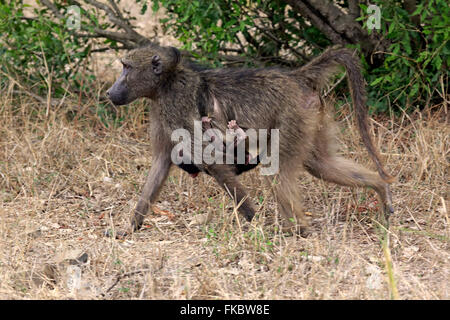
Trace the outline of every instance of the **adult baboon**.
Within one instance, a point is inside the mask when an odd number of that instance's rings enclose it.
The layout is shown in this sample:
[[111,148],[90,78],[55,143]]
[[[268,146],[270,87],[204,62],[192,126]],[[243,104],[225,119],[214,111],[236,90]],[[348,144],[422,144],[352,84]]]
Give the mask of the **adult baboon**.
[[[150,204],[154,202],[172,164],[171,153],[174,143],[171,139],[172,130],[183,128],[193,134],[195,120],[212,119],[211,126],[224,132],[232,121],[243,128],[264,129],[279,129],[279,171],[274,189],[279,211],[296,227],[305,228],[309,225],[302,209],[300,192],[295,182],[303,168],[313,175],[324,180],[347,186],[364,186],[373,188],[380,196],[386,217],[393,212],[389,184],[394,180],[384,169],[377,151],[369,134],[367,115],[365,87],[359,64],[349,49],[330,49],[299,69],[261,68],[256,69],[238,68],[196,70],[189,61],[184,61],[176,48],[151,45],[130,52],[122,59],[123,71],[120,77],[106,93],[115,105],[127,104],[140,97],[152,99],[150,114],[153,164],[131,221],[133,231],[141,226]],[[332,118],[327,115],[324,103],[320,96],[320,90],[331,76],[337,71],[341,64],[346,70],[360,134],[366,147],[378,170],[378,174],[335,154],[336,144]],[[179,166],[190,173],[207,172],[231,195],[236,203],[240,203],[239,210],[249,222],[254,215],[253,205],[246,195],[245,188],[238,182],[237,175],[256,166],[244,163],[239,169],[236,165],[218,164],[194,164],[187,163]]]

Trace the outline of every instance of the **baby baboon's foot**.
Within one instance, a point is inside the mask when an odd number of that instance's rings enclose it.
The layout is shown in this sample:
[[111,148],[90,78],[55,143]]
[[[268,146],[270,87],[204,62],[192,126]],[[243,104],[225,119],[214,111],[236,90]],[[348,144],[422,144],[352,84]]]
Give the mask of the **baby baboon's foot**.
[[202,131],[208,133],[208,137],[210,142],[214,142],[218,138],[214,133],[214,131],[208,129],[212,129],[212,125],[211,121],[212,119],[207,116],[203,116],[201,120],[202,122]]

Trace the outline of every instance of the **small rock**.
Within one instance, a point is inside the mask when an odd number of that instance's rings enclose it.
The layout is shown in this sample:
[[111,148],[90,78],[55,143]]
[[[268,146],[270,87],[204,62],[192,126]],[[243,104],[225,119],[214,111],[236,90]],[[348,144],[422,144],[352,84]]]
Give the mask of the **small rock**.
[[369,276],[366,281],[366,287],[373,290],[377,289],[381,289],[382,285],[382,283],[381,270],[376,266],[372,264],[371,264],[366,267],[366,271],[369,275]]
[[32,280],[34,284],[40,287],[44,284],[47,284],[52,285],[56,283],[58,279],[58,270],[55,264],[45,264],[43,270],[32,274]]
[[67,280],[66,279],[66,284],[69,290],[72,292],[81,288],[81,268],[75,265],[69,265],[66,270]]
[[210,214],[209,212],[205,214],[199,214],[194,216],[189,224],[189,226],[194,225],[200,225],[208,223],[211,219],[212,218],[212,214]]
[[410,247],[405,247],[403,251],[403,255],[409,258],[415,255],[419,250],[420,249],[416,246],[408,246]]
[[305,255],[305,256],[300,257],[304,260],[315,262],[319,262],[325,259],[324,257],[320,256]]
[[36,230],[27,234],[27,236],[31,237],[31,238],[35,239],[41,236],[42,236],[42,231],[43,230],[39,229],[37,230]]

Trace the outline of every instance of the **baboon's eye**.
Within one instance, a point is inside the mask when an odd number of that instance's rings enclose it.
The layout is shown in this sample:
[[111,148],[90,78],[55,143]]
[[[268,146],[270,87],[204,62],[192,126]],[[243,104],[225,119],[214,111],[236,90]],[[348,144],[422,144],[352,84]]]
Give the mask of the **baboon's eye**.
[[121,59],[120,58],[120,62],[121,62],[124,69],[130,69],[131,67],[132,66],[125,61]]

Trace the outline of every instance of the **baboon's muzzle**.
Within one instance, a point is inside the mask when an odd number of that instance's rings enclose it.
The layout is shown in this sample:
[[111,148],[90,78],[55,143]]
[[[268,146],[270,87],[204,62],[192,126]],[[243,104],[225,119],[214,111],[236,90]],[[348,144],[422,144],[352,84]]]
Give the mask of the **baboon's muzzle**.
[[113,104],[117,106],[120,105],[124,105],[128,103],[128,89],[125,83],[119,79],[119,80],[115,82],[111,88],[107,90],[106,94],[107,96]]

